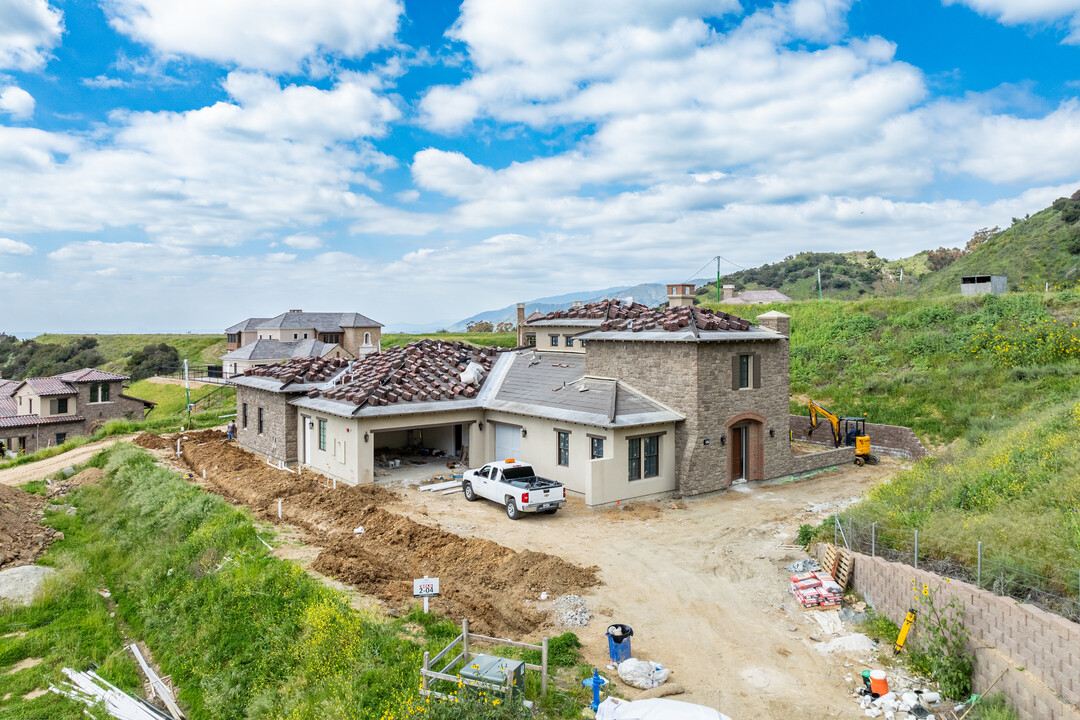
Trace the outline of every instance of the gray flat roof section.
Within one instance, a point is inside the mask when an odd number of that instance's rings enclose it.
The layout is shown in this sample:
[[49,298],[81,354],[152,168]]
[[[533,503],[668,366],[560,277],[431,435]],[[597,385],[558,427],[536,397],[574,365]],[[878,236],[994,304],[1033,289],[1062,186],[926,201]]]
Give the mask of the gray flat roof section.
[[524,351],[512,354],[513,360],[501,385],[484,407],[489,409],[606,427],[622,427],[680,421],[684,418],[643,395],[612,379],[585,376],[585,356],[554,353],[536,353]]

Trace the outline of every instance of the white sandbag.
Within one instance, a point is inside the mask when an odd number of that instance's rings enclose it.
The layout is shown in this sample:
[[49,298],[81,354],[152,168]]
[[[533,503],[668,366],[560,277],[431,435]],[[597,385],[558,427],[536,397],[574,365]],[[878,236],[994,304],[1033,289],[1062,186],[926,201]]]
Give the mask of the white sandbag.
[[648,661],[629,658],[618,665],[618,673],[620,678],[629,685],[644,690],[649,690],[663,684],[669,677],[670,671],[659,664]]
[[732,719],[711,708],[684,702],[664,699],[651,699],[628,702],[609,697],[599,705],[596,716],[597,720],[730,720]]

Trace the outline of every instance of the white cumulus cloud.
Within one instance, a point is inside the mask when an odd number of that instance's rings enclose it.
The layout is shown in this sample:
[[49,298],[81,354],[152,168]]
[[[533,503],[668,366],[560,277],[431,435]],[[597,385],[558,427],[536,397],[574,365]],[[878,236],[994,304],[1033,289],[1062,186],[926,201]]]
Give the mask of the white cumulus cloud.
[[35,109],[35,100],[31,94],[16,86],[9,86],[0,91],[0,112],[6,113],[16,120],[26,120],[32,117]]
[[315,61],[323,54],[357,58],[392,42],[403,7],[400,0],[260,0],[186,0],[107,0],[105,4],[112,26],[118,31],[153,48],[159,54],[197,57],[223,64],[278,73],[296,71],[307,61]]
[[26,243],[3,237],[0,237],[0,254],[9,255],[31,255],[34,251],[33,247]]
[[51,6],[47,0],[5,0],[0,7],[0,69],[34,70],[44,66],[50,58],[50,52],[59,42],[63,31],[61,11]]
[[1049,23],[1062,20],[1068,21],[1071,31],[1065,42],[1071,44],[1080,44],[1080,0],[942,0],[946,5],[961,4],[969,7],[979,13],[996,19],[1005,25],[1013,25],[1035,23]]
[[308,234],[297,234],[283,238],[282,242],[290,247],[297,249],[309,250],[321,248],[323,246],[323,242],[319,237]]

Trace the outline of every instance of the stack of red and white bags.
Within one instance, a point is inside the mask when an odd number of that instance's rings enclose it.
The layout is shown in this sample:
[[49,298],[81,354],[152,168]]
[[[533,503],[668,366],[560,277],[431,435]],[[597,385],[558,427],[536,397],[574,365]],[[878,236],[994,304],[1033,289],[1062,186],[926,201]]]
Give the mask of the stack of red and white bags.
[[791,574],[792,591],[803,607],[820,607],[824,608],[839,607],[842,602],[843,590],[830,573],[822,571],[809,572]]

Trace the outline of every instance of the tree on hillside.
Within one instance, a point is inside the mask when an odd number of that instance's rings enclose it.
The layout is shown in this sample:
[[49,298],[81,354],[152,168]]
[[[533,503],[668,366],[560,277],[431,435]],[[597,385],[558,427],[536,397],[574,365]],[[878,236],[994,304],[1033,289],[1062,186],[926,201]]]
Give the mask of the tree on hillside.
[[958,248],[950,248],[940,247],[936,250],[928,251],[927,258],[928,265],[931,271],[938,271],[951,264],[961,257],[964,253]]
[[970,253],[987,242],[1000,231],[1000,227],[996,226],[993,228],[983,228],[975,232],[972,237],[967,243],[965,249],[964,253]]
[[1080,200],[1072,199],[1060,198],[1053,203],[1053,209],[1060,212],[1062,221],[1068,224],[1076,222],[1080,217]]
[[473,332],[477,333],[488,332],[486,333],[494,332],[494,327],[492,323],[488,321],[473,321],[468,323],[466,327],[467,332]]
[[514,331],[514,325],[510,322],[504,321],[497,324],[494,331],[502,333]]
[[40,343],[30,340],[22,342],[10,352],[0,372],[5,378],[18,379],[53,375],[89,367],[94,367],[104,364],[106,360],[96,348],[98,344],[96,338],[83,336],[62,344]]
[[178,350],[173,346],[163,343],[145,345],[141,350],[134,351],[127,360],[125,371],[135,381],[161,374],[173,373],[182,364]]

